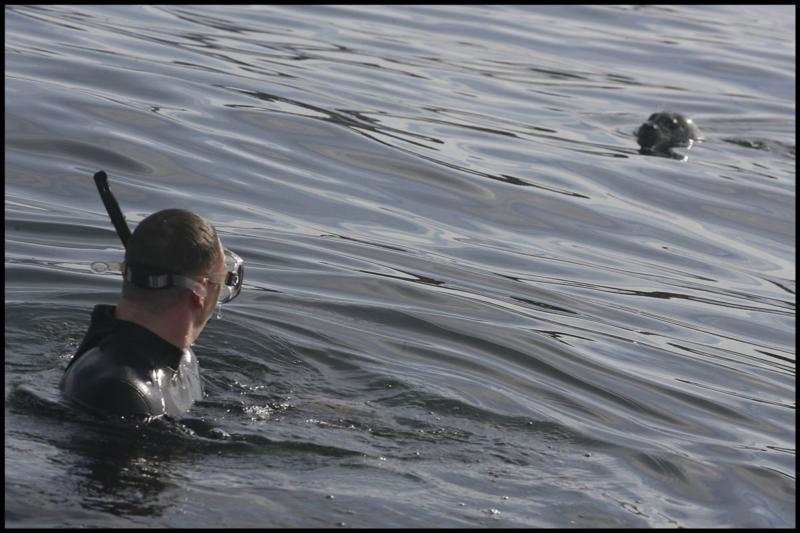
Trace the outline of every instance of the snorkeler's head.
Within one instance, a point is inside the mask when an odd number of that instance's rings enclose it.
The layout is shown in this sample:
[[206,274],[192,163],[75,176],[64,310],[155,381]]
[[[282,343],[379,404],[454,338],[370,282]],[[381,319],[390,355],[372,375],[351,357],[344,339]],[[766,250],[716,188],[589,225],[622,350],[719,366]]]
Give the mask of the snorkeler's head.
[[[187,277],[200,276],[219,270],[219,263],[223,260],[221,244],[214,226],[198,215],[190,211],[179,209],[167,209],[154,213],[141,221],[127,242],[125,261],[126,266],[143,273],[173,274]],[[126,280],[123,286],[123,298],[140,299],[158,291],[140,287]]]

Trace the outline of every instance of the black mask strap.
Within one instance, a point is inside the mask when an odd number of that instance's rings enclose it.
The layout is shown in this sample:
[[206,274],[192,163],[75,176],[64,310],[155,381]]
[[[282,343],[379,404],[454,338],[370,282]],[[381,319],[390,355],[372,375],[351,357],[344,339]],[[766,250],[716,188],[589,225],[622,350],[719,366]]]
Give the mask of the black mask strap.
[[110,189],[107,176],[104,171],[98,171],[94,176],[94,180],[108,214],[117,233],[124,246],[127,247],[127,242],[131,235],[130,231],[118,203]]

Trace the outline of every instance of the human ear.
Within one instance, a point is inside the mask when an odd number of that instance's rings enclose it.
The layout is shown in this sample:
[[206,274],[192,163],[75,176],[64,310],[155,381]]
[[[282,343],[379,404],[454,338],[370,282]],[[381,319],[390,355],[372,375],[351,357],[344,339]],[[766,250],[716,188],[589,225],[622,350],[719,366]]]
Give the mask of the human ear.
[[193,305],[199,309],[203,309],[205,304],[206,295],[205,291],[200,291],[196,289],[192,289],[190,295],[191,301]]

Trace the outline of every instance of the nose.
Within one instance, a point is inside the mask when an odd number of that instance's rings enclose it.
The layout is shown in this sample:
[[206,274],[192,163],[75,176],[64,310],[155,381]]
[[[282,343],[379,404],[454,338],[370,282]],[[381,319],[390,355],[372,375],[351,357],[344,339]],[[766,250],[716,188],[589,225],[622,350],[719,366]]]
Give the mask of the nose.
[[658,127],[652,123],[649,122],[642,125],[638,130],[637,139],[639,145],[643,147],[652,147],[657,143],[659,135]]

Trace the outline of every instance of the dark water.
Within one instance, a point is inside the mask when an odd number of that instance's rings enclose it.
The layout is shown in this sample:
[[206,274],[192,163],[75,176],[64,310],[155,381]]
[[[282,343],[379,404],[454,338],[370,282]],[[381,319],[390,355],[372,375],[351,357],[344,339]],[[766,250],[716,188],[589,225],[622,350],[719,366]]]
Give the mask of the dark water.
[[[795,525],[795,6],[559,7],[34,6],[6,8],[5,74],[5,526],[356,526],[754,527]],[[90,178],[104,168],[130,223],[167,206],[192,209],[214,222],[226,245],[246,259],[246,290],[206,330],[196,345],[208,396],[183,419],[141,426],[93,419],[62,405],[56,383],[85,331],[93,304],[116,302],[121,278],[91,272],[92,261],[119,261],[123,253]],[[631,132],[651,113],[665,108],[692,115],[707,140],[682,153],[686,161],[639,155]]]

